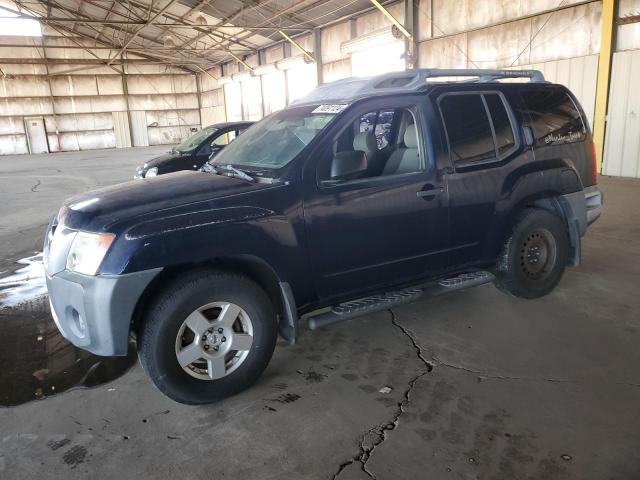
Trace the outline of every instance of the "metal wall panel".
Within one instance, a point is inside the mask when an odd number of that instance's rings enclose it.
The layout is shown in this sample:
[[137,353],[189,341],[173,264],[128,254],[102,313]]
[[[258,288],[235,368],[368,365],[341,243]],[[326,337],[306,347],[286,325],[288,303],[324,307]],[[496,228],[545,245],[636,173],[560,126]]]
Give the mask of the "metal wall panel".
[[613,58],[611,84],[608,110],[602,173],[608,175],[640,178],[640,90],[637,85],[640,78],[640,49],[621,52],[615,52]]
[[130,114],[131,129],[133,138],[133,146],[149,146],[148,131],[147,127],[146,112],[144,111],[131,111]]
[[115,144],[117,148],[122,148],[131,147],[131,135],[128,114],[125,112],[113,112],[113,123],[115,138]]

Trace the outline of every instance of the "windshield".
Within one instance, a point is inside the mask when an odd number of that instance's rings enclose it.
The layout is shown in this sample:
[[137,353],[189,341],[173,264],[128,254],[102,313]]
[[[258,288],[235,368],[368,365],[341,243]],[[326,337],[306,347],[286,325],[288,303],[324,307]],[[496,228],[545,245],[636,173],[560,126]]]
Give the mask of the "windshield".
[[217,130],[215,127],[210,126],[204,128],[192,136],[188,138],[175,148],[180,152],[188,152],[192,151],[198,147],[206,138]]
[[230,144],[210,162],[214,165],[228,164],[241,166],[277,169],[287,164],[301,152],[335,116],[335,113],[321,113],[322,109],[317,106],[312,106],[288,109],[276,113],[255,124]]

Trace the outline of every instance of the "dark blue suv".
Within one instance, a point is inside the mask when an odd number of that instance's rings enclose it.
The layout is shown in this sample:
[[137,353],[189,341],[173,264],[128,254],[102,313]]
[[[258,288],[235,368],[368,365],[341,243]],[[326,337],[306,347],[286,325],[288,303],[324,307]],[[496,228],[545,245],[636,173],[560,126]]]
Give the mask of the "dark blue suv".
[[[100,355],[125,355],[129,336],[136,333],[140,361],[157,388],[176,401],[195,404],[215,401],[249,387],[261,374],[272,356],[278,334],[295,343],[300,315],[307,314],[309,327],[315,328],[432,295],[489,282],[517,297],[534,298],[547,294],[558,284],[566,266],[580,263],[581,237],[601,212],[602,196],[596,185],[594,149],[585,116],[575,98],[565,87],[545,82],[539,71],[414,70],[365,79],[348,79],[321,86],[301,100],[253,125],[198,172],[186,171],[126,183],[76,196],[66,202],[48,228],[45,244],[45,263],[52,310],[60,332],[74,344]],[[455,76],[467,79],[455,82],[442,79]]]

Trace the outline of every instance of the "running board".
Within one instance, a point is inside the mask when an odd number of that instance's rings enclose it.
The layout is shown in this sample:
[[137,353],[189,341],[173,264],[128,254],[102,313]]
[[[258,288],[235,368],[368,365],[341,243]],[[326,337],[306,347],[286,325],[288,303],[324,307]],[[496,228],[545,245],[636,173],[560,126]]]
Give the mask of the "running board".
[[384,310],[400,305],[413,302],[423,297],[429,297],[484,284],[493,281],[494,277],[492,273],[484,271],[466,273],[453,277],[444,278],[440,280],[417,287],[413,287],[371,296],[343,303],[333,307],[330,311],[309,317],[308,322],[309,329],[314,330],[335,323]]

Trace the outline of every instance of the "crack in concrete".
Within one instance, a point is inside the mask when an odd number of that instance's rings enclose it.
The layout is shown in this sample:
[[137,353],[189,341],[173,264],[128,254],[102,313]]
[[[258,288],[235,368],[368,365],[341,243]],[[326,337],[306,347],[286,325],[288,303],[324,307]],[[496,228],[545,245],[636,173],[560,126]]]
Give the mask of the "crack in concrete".
[[36,183],[31,187],[30,191],[34,193],[37,192],[37,188],[41,185],[41,181],[38,179]]
[[[478,381],[483,379],[506,380],[539,381],[558,383],[570,383],[575,384],[583,382],[569,379],[521,377],[491,374],[460,365],[443,361],[434,353],[421,346],[417,341],[414,332],[400,324],[393,310],[389,309],[391,317],[391,323],[399,329],[409,339],[418,359],[425,365],[426,369],[420,372],[409,381],[401,402],[399,402],[393,418],[390,422],[377,424],[360,436],[358,440],[358,453],[351,458],[339,465],[338,469],[332,478],[337,480],[346,467],[358,463],[362,471],[370,478],[376,480],[375,475],[367,468],[367,464],[377,447],[387,440],[389,433],[399,426],[400,419],[410,401],[411,394],[418,380],[429,373],[437,366],[442,366],[477,375]],[[640,384],[625,382],[615,382],[616,384],[633,387],[638,387]],[[424,355],[428,352],[429,359]]]
[[408,382],[408,386],[403,395],[402,401],[398,403],[393,419],[388,422],[375,425],[362,435],[358,440],[358,445],[359,451],[355,456],[339,465],[337,472],[333,475],[333,480],[337,480],[345,468],[358,462],[362,471],[370,478],[375,480],[375,476],[367,467],[367,463],[377,447],[387,440],[389,432],[394,430],[399,426],[400,418],[404,413],[406,407],[409,403],[411,394],[418,380],[433,370],[434,364],[425,358],[422,349],[410,331],[398,323],[394,311],[389,309],[391,316],[391,323],[402,331],[405,336],[409,339],[416,352],[417,358],[425,365],[426,369],[421,371]]

